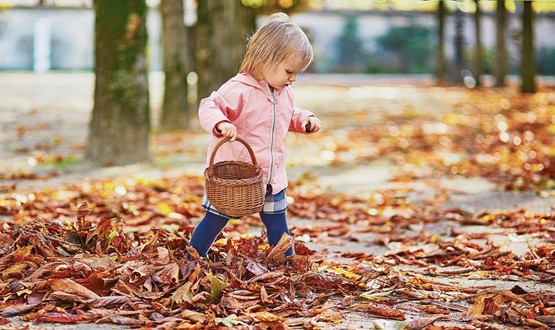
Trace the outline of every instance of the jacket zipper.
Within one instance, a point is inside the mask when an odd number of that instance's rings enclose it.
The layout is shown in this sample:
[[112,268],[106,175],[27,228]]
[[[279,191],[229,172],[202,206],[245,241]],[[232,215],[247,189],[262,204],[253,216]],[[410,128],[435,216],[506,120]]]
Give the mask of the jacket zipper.
[[274,147],[275,134],[276,114],[276,107],[277,101],[273,90],[270,90],[271,95],[272,99],[272,122],[270,140],[270,158],[268,176],[268,184],[271,184],[271,181],[273,173],[274,151],[273,153]]

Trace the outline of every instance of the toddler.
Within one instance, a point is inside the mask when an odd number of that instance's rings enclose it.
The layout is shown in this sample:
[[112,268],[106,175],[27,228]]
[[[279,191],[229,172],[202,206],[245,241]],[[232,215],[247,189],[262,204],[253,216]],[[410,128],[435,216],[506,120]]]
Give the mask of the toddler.
[[[266,228],[269,244],[274,247],[285,232],[289,234],[286,218],[287,202],[286,198],[287,176],[285,166],[286,152],[284,142],[287,132],[314,133],[320,130],[320,121],[312,112],[295,107],[291,85],[296,79],[298,74],[306,69],[312,61],[313,57],[312,47],[305,33],[283,13],[277,13],[268,17],[264,24],[250,39],[238,74],[226,82],[208,97],[201,100],[198,113],[201,126],[212,135],[207,158],[208,163],[213,149],[221,138],[229,137],[232,142],[238,135],[250,144],[263,173],[263,182],[268,185],[263,207],[260,211],[260,216]],[[207,212],[203,219],[197,224],[189,244],[196,249],[200,256],[206,256],[213,242],[226,225],[230,217],[220,212],[212,206],[205,196],[202,205]],[[238,160],[251,162],[249,154],[243,144],[230,142],[222,145],[216,154],[214,162],[229,160]],[[294,252],[291,247],[285,254],[291,256]]]

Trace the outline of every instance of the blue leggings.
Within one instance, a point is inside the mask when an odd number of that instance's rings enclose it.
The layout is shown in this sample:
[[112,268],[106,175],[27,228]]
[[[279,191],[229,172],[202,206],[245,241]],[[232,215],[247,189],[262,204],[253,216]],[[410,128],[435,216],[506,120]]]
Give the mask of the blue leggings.
[[[228,223],[228,219],[224,217],[208,212],[207,212],[205,216],[197,225],[192,235],[189,245],[196,249],[200,256],[206,256],[210,248],[219,234]],[[286,213],[272,214],[260,213],[261,218],[266,228],[269,244],[274,247],[279,241],[284,233],[290,234],[286,221]],[[293,247],[292,247],[286,251],[285,255],[289,256],[294,254]]]

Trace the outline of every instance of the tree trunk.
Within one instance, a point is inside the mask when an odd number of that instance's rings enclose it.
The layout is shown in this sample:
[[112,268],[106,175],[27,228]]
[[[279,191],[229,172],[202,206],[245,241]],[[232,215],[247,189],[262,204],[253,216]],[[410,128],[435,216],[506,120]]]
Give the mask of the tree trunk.
[[464,34],[463,36],[464,27],[463,12],[458,9],[455,12],[455,34],[454,39],[455,61],[451,74],[450,80],[456,84],[463,84],[463,70],[465,69],[464,56]]
[[479,0],[474,0],[476,6],[476,10],[474,18],[475,32],[475,43],[473,67],[475,81],[476,87],[480,87],[480,79],[482,72],[482,52],[481,29],[481,10],[479,4]]
[[506,34],[505,32],[506,28],[507,12],[505,4],[505,0],[497,0],[496,21],[496,42],[495,65],[495,81],[496,79],[495,87],[502,87],[506,86],[507,63],[508,59],[506,47]]
[[444,81],[446,68],[445,65],[445,53],[444,49],[445,37],[445,21],[446,9],[443,1],[438,1],[437,17],[438,21],[437,32],[437,42],[436,65],[435,74],[437,82],[441,84]]
[[256,20],[253,9],[243,6],[239,0],[205,0],[198,2],[197,13],[198,19],[195,33],[196,47],[196,65],[195,69],[198,75],[198,96],[199,100],[207,96],[213,91],[218,89],[221,84],[237,73],[245,50],[247,36],[251,35],[255,28]]
[[184,11],[183,0],[161,0],[160,5],[163,27],[164,72],[165,76],[165,85],[160,123],[160,129],[163,131],[172,131],[189,129],[191,116],[188,100],[188,95],[187,76],[190,67],[187,62],[186,28],[184,24]]
[[147,9],[145,0],[116,1],[112,0],[96,0],[94,4],[95,14],[95,83],[94,106],[90,124],[86,157],[94,163],[105,166],[116,165],[124,165],[150,159],[148,150],[150,118],[147,66],[145,52],[147,39],[146,18]]
[[521,77],[522,81],[521,90],[524,93],[535,93],[536,91],[535,80],[536,70],[534,42],[534,12],[532,6],[532,1],[524,1],[524,6],[522,16],[522,39],[521,62]]

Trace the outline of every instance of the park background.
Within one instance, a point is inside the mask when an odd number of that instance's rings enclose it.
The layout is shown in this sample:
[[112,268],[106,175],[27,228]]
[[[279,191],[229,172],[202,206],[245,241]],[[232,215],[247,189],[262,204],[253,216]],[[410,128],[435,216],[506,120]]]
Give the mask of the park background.
[[[311,1],[302,11],[294,13],[292,19],[304,29],[311,39],[315,52],[315,60],[309,72],[322,73],[335,72],[425,74],[433,74],[435,54],[433,50],[437,44],[437,4],[432,1]],[[91,1],[43,1],[41,6],[38,1],[4,1],[0,2],[0,70],[26,70],[40,72],[47,70],[92,70],[94,66],[94,12]],[[474,15],[476,6],[473,1],[448,1],[449,11],[446,16],[445,29],[445,52],[450,61],[454,61],[458,39],[462,40],[464,61],[469,67],[472,60],[472,51],[476,46]],[[555,30],[555,18],[554,5],[546,1],[536,1],[537,12],[534,24],[538,74],[555,76],[555,35],[547,32]],[[150,71],[163,71],[162,19],[158,5],[160,0],[150,0],[147,21]],[[507,2],[508,10],[508,19],[505,30],[510,61],[509,72],[513,74],[518,73],[522,31],[521,17],[522,11],[522,1]],[[495,50],[496,28],[495,1],[479,1],[483,14],[481,18],[481,38],[485,73],[491,74]],[[196,6],[193,0],[184,1],[184,22],[189,28],[196,23]],[[392,43],[410,40],[410,46],[397,45],[387,47]]]
[[[1,59],[9,57],[12,67],[0,71],[0,166],[0,240],[8,243],[0,246],[0,324],[11,327],[49,323],[107,323],[138,327],[156,324],[162,327],[244,326],[265,327],[416,329],[555,327],[553,274],[555,265],[553,212],[555,180],[553,64],[552,8],[553,1],[480,1],[482,49],[477,58],[473,1],[198,1],[200,30],[190,31],[194,2],[160,1],[158,9],[171,8],[173,29],[166,30],[155,3],[143,8],[140,1],[98,1],[94,11],[90,1],[1,1]],[[198,128],[194,115],[185,122],[178,120],[194,113],[198,98],[235,72],[250,26],[274,10],[284,10],[307,31],[317,50],[315,66],[301,75],[294,87],[297,105],[315,111],[325,125],[322,134],[288,137],[290,225],[298,255],[292,267],[282,264],[278,254],[264,244],[263,230],[255,216],[233,221],[213,247],[211,259],[190,263],[183,258],[187,240],[201,214],[202,175],[209,135]],[[143,46],[94,47],[96,27],[105,39],[123,32],[107,14],[121,13],[135,33],[129,41]],[[178,118],[164,122],[161,115],[177,99]],[[102,113],[107,131],[92,129],[93,113]],[[188,34],[164,45],[171,32],[184,30]],[[524,27],[534,8],[533,39]],[[497,11],[501,3],[508,20],[499,22]],[[132,122],[132,139],[120,135]],[[109,117],[123,109],[130,117]],[[106,103],[110,88],[120,92]],[[440,8],[445,9],[441,40]],[[182,52],[194,45],[199,53]],[[522,76],[534,78],[524,87]],[[113,63],[123,66],[113,75]],[[173,54],[174,62],[165,60],[167,53]],[[182,64],[174,58],[194,60]]]
[[[553,1],[479,1],[475,0],[445,1],[284,1],[270,1],[194,2],[145,1],[137,14],[145,19],[135,42],[145,46],[126,45],[126,53],[142,67],[134,73],[135,83],[146,87],[134,90],[131,85],[125,93],[137,93],[135,117],[144,117],[142,121],[116,120],[110,112],[110,89],[119,87],[104,86],[103,79],[123,85],[116,77],[126,77],[127,73],[118,71],[131,63],[121,63],[114,68],[110,66],[111,58],[119,59],[118,50],[102,49],[104,44],[113,44],[114,14],[100,15],[101,1],[95,10],[91,1],[5,1],[0,4],[0,70],[31,70],[38,73],[47,72],[95,71],[96,77],[94,110],[87,146],[87,158],[97,163],[123,164],[149,159],[148,146],[149,127],[163,131],[190,129],[195,125],[194,115],[199,99],[208,95],[237,71],[247,38],[266,15],[277,10],[286,11],[305,30],[314,45],[315,59],[307,72],[315,74],[386,74],[417,75],[435,80],[437,84],[465,85],[470,88],[485,86],[503,87],[514,77],[521,80],[521,92],[535,92],[537,75],[542,83],[554,75],[555,36],[545,32],[553,30]],[[161,102],[149,94],[148,80],[153,73],[151,80],[163,85]],[[134,132],[125,141],[118,133],[125,126]],[[107,126],[112,121],[111,128],[98,131],[100,126]],[[126,10],[115,6],[111,12]]]

